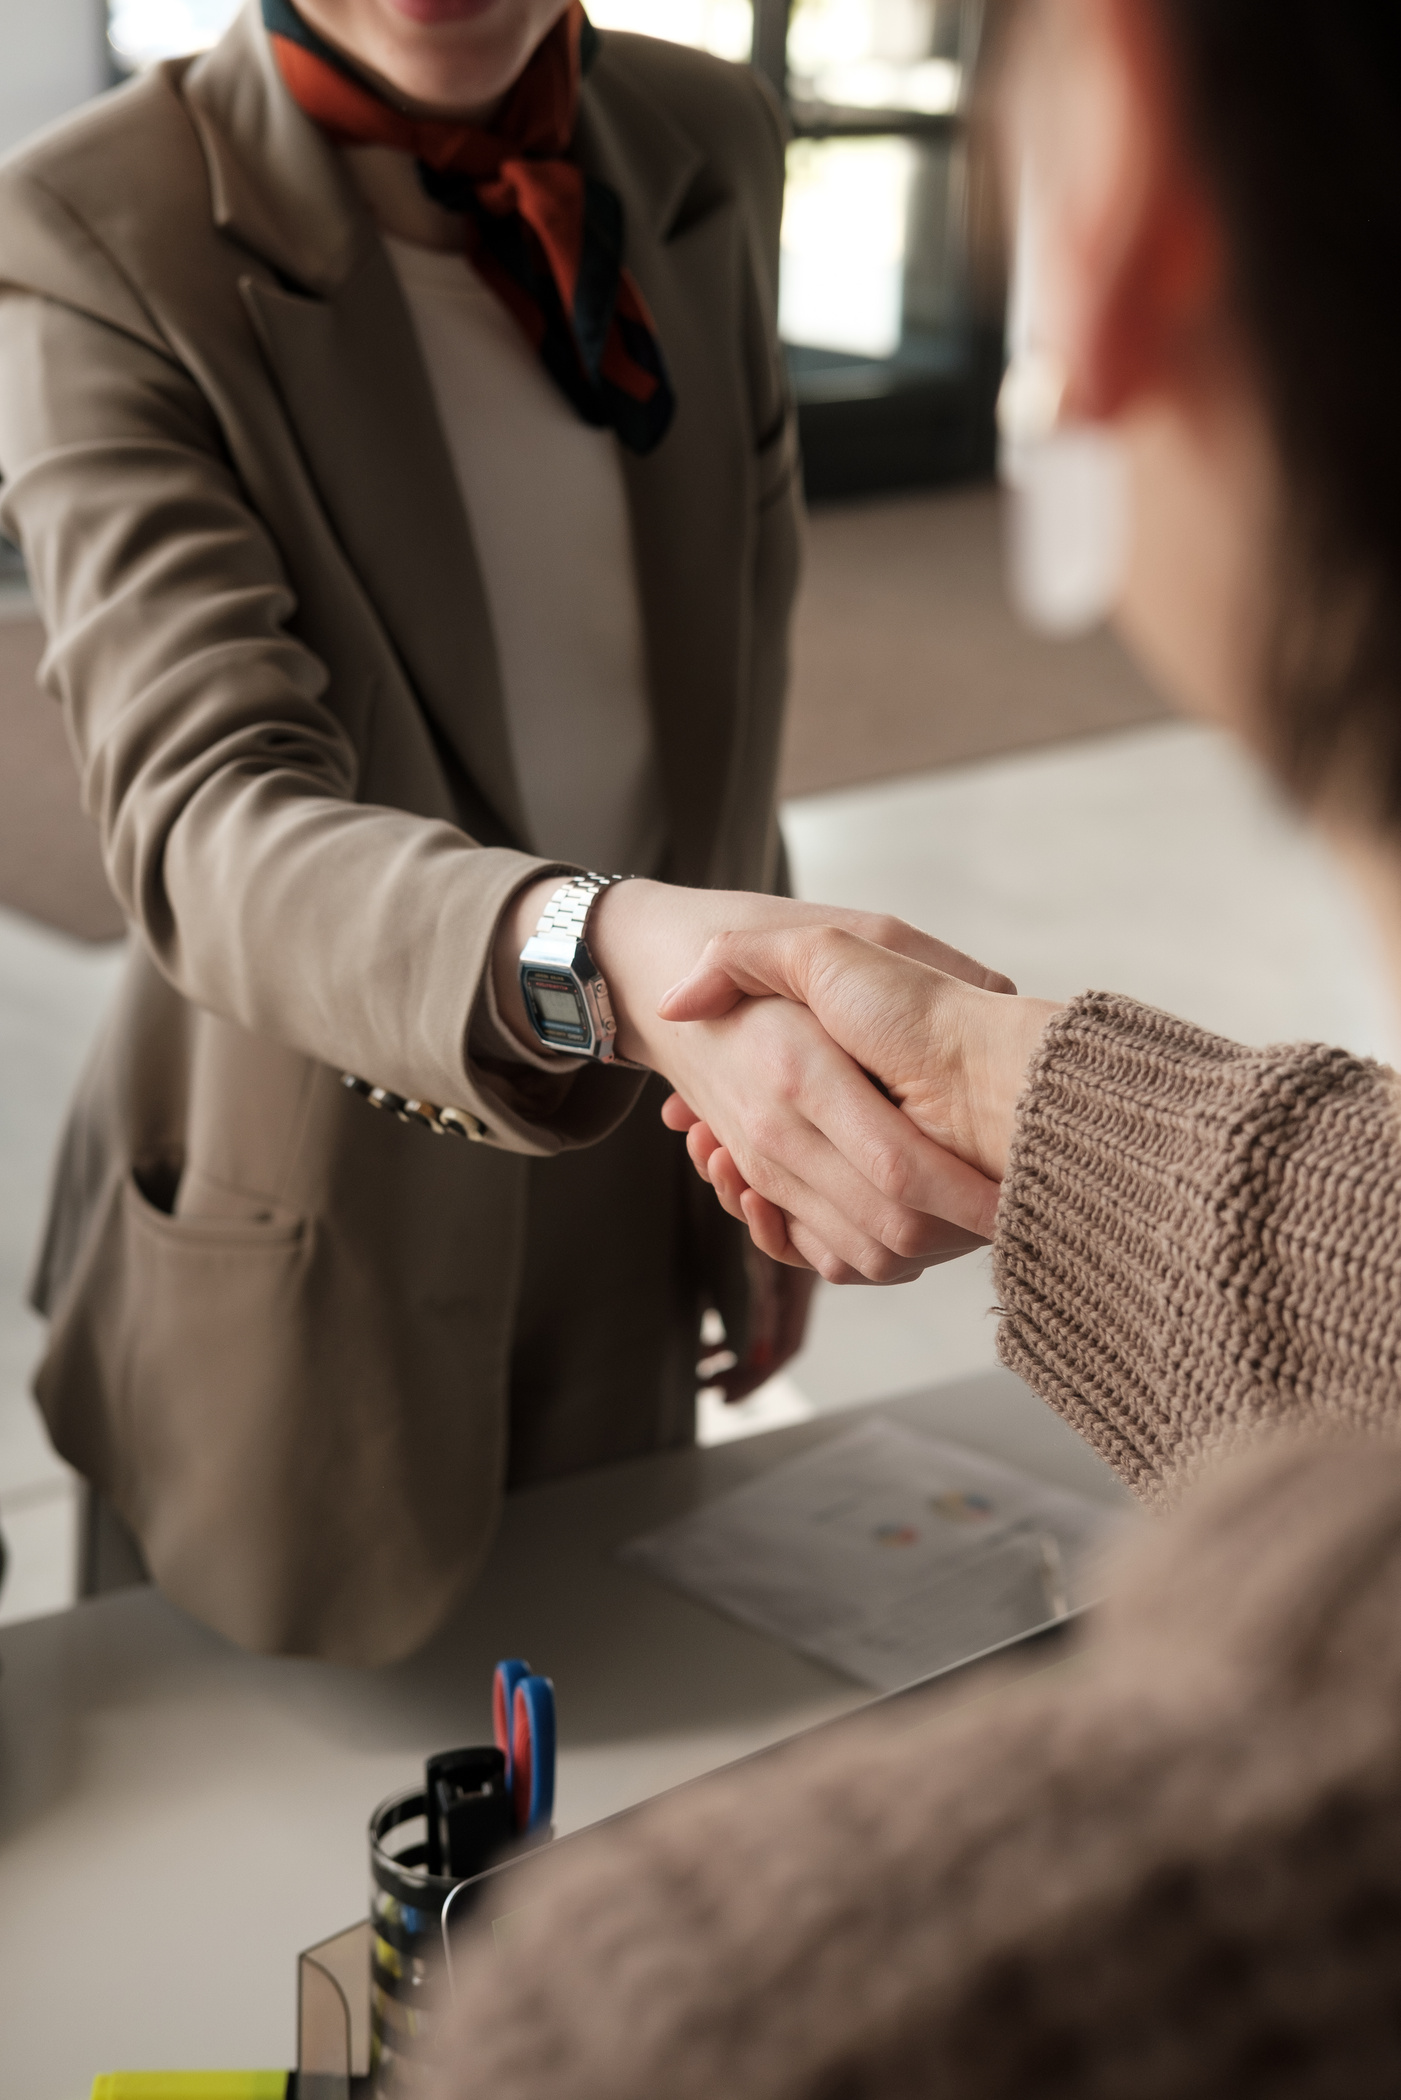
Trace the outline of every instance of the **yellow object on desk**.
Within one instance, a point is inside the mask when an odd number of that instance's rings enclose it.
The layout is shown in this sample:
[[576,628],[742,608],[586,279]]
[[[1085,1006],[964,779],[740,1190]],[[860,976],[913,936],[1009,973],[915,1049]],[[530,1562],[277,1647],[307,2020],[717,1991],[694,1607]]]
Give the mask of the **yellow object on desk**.
[[159,2071],[103,2073],[94,2079],[90,2100],[286,2100],[290,2075],[285,2071],[199,2072]]

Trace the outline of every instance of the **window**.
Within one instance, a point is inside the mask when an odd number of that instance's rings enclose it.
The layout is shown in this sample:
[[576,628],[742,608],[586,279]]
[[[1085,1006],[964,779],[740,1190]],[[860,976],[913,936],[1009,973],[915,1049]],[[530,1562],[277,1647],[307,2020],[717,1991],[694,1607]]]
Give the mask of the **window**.
[[214,44],[238,10],[240,0],[111,0],[108,13],[109,39],[116,62],[123,71],[131,71]]
[[[982,0],[793,0],[782,41],[782,85],[793,128],[783,240],[780,322],[800,411],[809,494],[826,495],[932,481],[989,469],[993,454],[992,412],[1002,355],[1001,313],[979,313],[969,252],[969,179],[965,108],[982,25]],[[782,13],[785,0],[759,0]]]
[[754,31],[754,11],[750,0],[592,0],[585,0],[588,15],[597,28],[637,32],[693,46],[730,61],[747,62],[751,55]]

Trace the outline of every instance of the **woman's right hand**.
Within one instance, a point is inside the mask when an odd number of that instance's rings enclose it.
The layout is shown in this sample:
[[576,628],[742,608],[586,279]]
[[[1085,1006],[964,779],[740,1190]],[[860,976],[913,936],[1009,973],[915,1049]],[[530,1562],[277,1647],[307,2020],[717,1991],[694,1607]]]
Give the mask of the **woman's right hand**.
[[[986,988],[986,997],[1012,990],[1006,979],[899,920],[749,893],[692,890],[636,879],[600,895],[589,921],[588,944],[610,988],[621,1054],[662,1073],[727,1150],[745,1184],[781,1213],[800,1221],[821,1258],[812,1265],[841,1280],[903,1281],[986,1240],[992,1229],[997,1189],[984,1174],[920,1132],[825,1029],[810,1006],[790,999],[737,999],[713,1018],[679,1020],[660,1011],[668,989],[689,972],[713,937],[737,927],[768,936],[838,926],[868,945],[887,944],[940,973]],[[516,958],[559,878],[548,878],[522,893],[498,938],[496,985],[500,1009],[524,1042],[533,1042],[518,989]]]
[[[730,931],[712,940],[692,974],[668,994],[662,1010],[667,1020],[714,1024],[717,1018],[776,997],[805,1004],[835,1043],[882,1083],[890,1097],[932,1142],[968,1163],[995,1184],[1005,1174],[1019,1098],[1032,1055],[1056,1004],[998,995],[917,955],[872,942],[851,928],[829,923],[795,929]],[[721,1132],[686,1098],[673,1098],[665,1112],[671,1127],[687,1130],[691,1157],[729,1212],[746,1220],[759,1246],[777,1260],[804,1259],[831,1275],[836,1251],[807,1216],[783,1210],[751,1181]]]

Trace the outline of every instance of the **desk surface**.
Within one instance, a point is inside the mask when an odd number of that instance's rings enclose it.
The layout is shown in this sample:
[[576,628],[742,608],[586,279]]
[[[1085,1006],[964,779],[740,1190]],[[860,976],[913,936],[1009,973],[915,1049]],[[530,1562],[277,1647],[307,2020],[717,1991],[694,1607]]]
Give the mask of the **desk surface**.
[[[427,1752],[490,1737],[490,1669],[500,1654],[521,1653],[556,1679],[561,1731],[556,1827],[571,1830],[864,1701],[862,1688],[712,1612],[615,1559],[618,1544],[849,1425],[850,1415],[832,1413],[790,1431],[608,1469],[512,1497],[484,1577],[448,1627],[411,1662],[376,1671],[244,1656],[144,1588],[4,1629],[0,1643],[0,2083],[17,2100],[85,2100],[93,2073],[104,2069],[275,2066],[293,2061],[296,1952],[361,1915],[367,1896],[365,1821],[381,1797],[415,1782]],[[1106,1499],[1123,1495],[1109,1471],[1010,1374],[990,1374],[884,1404],[882,1412]]]

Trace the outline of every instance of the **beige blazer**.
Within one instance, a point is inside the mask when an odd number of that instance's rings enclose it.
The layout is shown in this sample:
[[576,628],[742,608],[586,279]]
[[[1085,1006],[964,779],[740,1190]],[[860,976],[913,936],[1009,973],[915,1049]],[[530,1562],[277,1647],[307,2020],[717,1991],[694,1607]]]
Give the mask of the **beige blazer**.
[[[288,98],[252,6],[210,56],[163,67],[50,132],[0,172],[0,523],[21,541],[50,639],[44,677],[62,704],[114,888],[134,926],[132,961],[64,1142],[35,1292],[53,1327],[37,1390],[56,1445],[125,1516],[165,1592],[243,1645],[368,1661],[404,1654],[431,1632],[488,1550],[504,1484],[510,1356],[524,1294],[531,1161],[595,1143],[625,1118],[639,1082],[592,1067],[565,1086],[503,1058],[483,979],[499,911],[520,882],[555,865],[527,853],[480,573],[410,321],[381,241],[338,156]],[[576,152],[623,199],[629,263],[653,310],[680,401],[672,432],[649,459],[625,456],[674,880],[765,888],[779,879],[774,787],[797,537],[796,448],[774,327],[783,142],[773,106],[748,72],[660,42],[609,34],[584,87]],[[477,1144],[402,1126],[345,1091],[343,1068],[405,1095],[461,1106],[481,1125]],[[607,1142],[564,1181],[546,1238],[557,1273],[571,1233],[601,1235],[588,1175]],[[620,1227],[606,1321],[625,1355],[647,1233]],[[610,1455],[581,1430],[574,1457]],[[710,1265],[735,1275],[732,1241]]]

